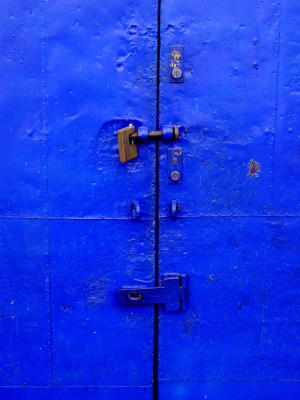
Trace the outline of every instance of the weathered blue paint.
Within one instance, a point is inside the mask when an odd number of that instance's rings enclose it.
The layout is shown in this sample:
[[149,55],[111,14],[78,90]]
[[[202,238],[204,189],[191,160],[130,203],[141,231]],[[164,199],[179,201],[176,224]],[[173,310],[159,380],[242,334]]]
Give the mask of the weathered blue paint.
[[6,387],[0,389],[1,395],[1,399],[10,400],[22,399],[23,400],[38,400],[42,399],[49,400],[72,400],[76,399],[85,400],[105,400],[109,399],[118,400],[128,399],[135,397],[145,400],[152,400],[152,387],[67,387],[61,388],[63,387],[31,388],[24,388]]
[[[154,227],[155,142],[139,148],[139,160],[122,166],[119,161],[116,131],[131,122],[137,125],[154,126],[156,107],[157,4],[149,1],[142,5],[136,0],[108,1],[51,0],[47,1],[4,1],[1,5],[1,97],[1,193],[0,197],[1,227],[0,243],[1,263],[0,399],[120,399],[138,397],[148,399],[152,398],[153,330],[153,309],[118,308],[115,297],[115,288],[123,284],[154,284]],[[130,206],[133,200],[139,201],[141,208],[140,222],[132,221]]]
[[1,126],[0,147],[2,152],[0,174],[1,187],[0,200],[0,210],[2,216],[22,216],[43,215],[46,210],[46,198],[45,143],[46,139],[45,132],[45,96],[44,91],[45,77],[44,43],[43,20],[43,3],[34,1],[27,1],[25,5],[21,0],[12,2],[8,0],[1,3],[0,23],[1,45],[1,61],[0,65],[1,85],[0,122]]
[[[299,211],[299,194],[296,188],[299,181],[299,98],[299,26],[300,6],[293,1],[208,1],[194,2],[163,0],[161,23],[162,65],[168,66],[168,46],[182,43],[185,47],[185,83],[180,85],[168,84],[168,74],[161,70],[160,115],[161,123],[181,123],[188,129],[177,144],[160,146],[160,270],[164,272],[173,271],[175,266],[190,276],[190,299],[188,311],[174,319],[171,314],[160,312],[159,324],[160,367],[159,372],[161,398],[178,399],[291,399],[299,397],[300,358],[299,353],[299,265],[300,257],[298,241],[300,224]],[[183,177],[180,185],[168,185],[168,151],[178,146],[183,148]],[[179,212],[175,222],[169,216],[169,203],[175,199],[179,205]]]
[[[11,1],[3,0],[0,15],[1,83],[0,106],[1,147],[0,240],[1,271],[0,288],[0,400],[27,399],[152,399],[153,345],[153,307],[118,307],[115,290],[122,285],[153,286],[155,273],[155,251],[159,252],[159,273],[180,272],[189,275],[190,294],[187,312],[169,313],[159,306],[159,399],[178,400],[208,399],[287,400],[299,398],[299,253],[298,234],[300,225],[298,185],[300,178],[299,155],[299,26],[300,5],[294,0],[197,1],[161,0],[159,100],[157,96],[157,52],[158,2],[131,0],[85,0]],[[122,165],[119,161],[116,131],[130,123],[154,129],[158,99],[160,124],[170,139],[174,123],[186,127],[179,142],[160,142],[157,166],[155,142],[139,144],[138,158]],[[169,49],[184,45],[184,83],[170,83]],[[168,157],[174,149],[183,149],[183,155],[177,169],[182,176],[178,182],[169,181],[173,168]],[[159,175],[159,214],[155,216],[155,183],[157,168]],[[133,221],[130,207],[133,201],[140,205],[140,219]],[[155,222],[159,219],[158,248],[155,235]]]
[[255,381],[216,381],[180,382],[164,381],[160,383],[160,394],[161,398],[180,399],[196,400],[203,399],[216,399],[221,398],[225,400],[230,400],[233,398],[252,400],[260,399],[261,400],[278,399],[287,400],[298,398],[300,387],[299,381],[291,382],[274,382],[269,381],[265,382]]
[[[52,274],[53,354],[54,382],[56,386],[98,386],[151,385],[151,376],[153,331],[152,308],[139,310],[128,307],[122,308],[117,306],[116,287],[122,283],[126,284],[153,281],[153,262],[154,236],[151,221],[113,220],[95,220],[91,221],[81,220],[50,221],[50,247]],[[146,365],[145,369],[140,367]]]
[[43,220],[14,219],[0,218],[0,248],[1,270],[0,291],[1,295],[0,352],[0,398],[3,398],[1,391],[3,386],[41,386],[48,385],[51,372],[50,357],[50,347],[49,310],[50,306],[48,253],[48,241],[47,222]]

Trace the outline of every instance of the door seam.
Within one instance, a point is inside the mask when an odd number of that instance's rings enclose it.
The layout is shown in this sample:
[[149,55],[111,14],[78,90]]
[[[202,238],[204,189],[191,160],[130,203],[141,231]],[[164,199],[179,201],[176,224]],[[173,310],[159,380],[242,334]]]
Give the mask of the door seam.
[[[156,138],[155,155],[155,269],[154,273],[155,281],[155,286],[159,286],[159,142]],[[159,396],[158,383],[158,372],[159,364],[158,366],[159,344],[159,309],[158,304],[154,304],[154,328],[153,351],[153,400],[158,400]],[[160,102],[160,98],[159,94],[160,88],[160,50],[161,46],[160,35],[161,9],[161,0],[158,0],[157,5],[158,9],[157,18],[157,53],[156,76],[156,130],[159,130],[160,120],[159,110]]]

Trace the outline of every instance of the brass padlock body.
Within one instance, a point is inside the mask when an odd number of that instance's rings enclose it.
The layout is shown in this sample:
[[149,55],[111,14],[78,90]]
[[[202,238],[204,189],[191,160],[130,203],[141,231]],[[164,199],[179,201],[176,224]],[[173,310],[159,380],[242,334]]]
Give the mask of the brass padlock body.
[[133,159],[137,158],[138,154],[137,150],[137,146],[134,142],[130,140],[130,136],[135,132],[135,127],[133,126],[129,126],[124,128],[117,131],[118,135],[119,154],[121,163],[124,163],[132,159]]

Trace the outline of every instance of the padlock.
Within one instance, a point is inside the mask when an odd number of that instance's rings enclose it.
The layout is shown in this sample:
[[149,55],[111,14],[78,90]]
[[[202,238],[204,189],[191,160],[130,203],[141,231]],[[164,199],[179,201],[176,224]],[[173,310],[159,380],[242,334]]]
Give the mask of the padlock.
[[137,158],[138,154],[137,150],[137,146],[134,142],[134,141],[130,139],[130,137],[135,131],[135,127],[131,125],[129,125],[129,126],[122,129],[118,130],[118,138],[119,150],[120,160],[123,164],[124,163],[135,158]]

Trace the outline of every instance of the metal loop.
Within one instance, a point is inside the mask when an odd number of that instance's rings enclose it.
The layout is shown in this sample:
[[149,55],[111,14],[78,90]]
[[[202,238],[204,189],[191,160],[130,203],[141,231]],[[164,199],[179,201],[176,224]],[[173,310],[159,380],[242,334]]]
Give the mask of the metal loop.
[[139,220],[140,218],[140,205],[138,201],[133,201],[130,207],[131,211],[131,216],[133,220]]
[[136,291],[133,291],[127,295],[127,299],[130,301],[138,301],[142,300],[142,294]]
[[172,219],[176,219],[177,215],[178,215],[179,205],[176,201],[177,200],[172,200],[170,204],[170,211]]

